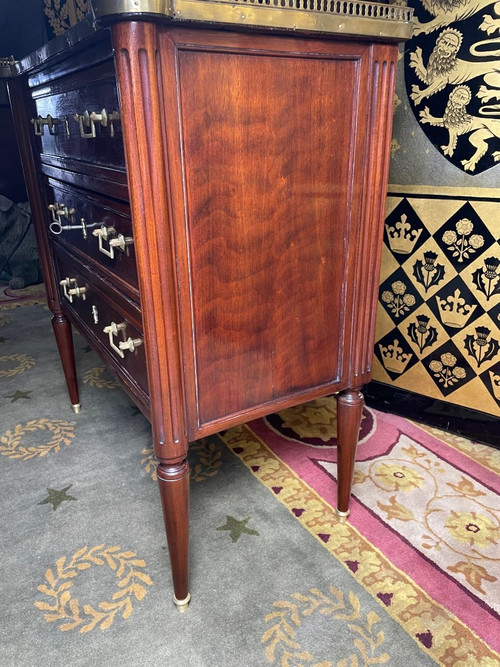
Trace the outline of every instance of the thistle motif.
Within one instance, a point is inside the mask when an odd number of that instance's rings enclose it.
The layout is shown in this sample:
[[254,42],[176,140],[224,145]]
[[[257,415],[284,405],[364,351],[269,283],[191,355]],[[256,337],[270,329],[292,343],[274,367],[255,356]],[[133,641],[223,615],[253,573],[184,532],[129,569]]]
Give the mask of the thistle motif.
[[484,260],[484,268],[478,268],[472,275],[472,279],[477,289],[485,295],[488,301],[494,294],[500,294],[500,275],[497,271],[500,264],[500,259],[496,257],[489,257]]
[[445,269],[444,265],[436,264],[437,254],[431,251],[424,252],[424,260],[417,260],[413,267],[413,273],[417,281],[424,286],[425,292],[431,287],[438,284],[445,277]]
[[465,337],[464,342],[465,349],[472,358],[473,356],[479,368],[484,362],[490,361],[497,353],[500,348],[500,343],[495,339],[489,338],[491,331],[486,327],[479,326],[475,328],[475,336],[470,334]]
[[433,327],[428,325],[430,318],[424,315],[416,315],[416,322],[410,323],[407,330],[409,338],[418,346],[421,353],[424,349],[433,345],[433,343],[437,341],[438,335],[437,330]]
[[415,305],[416,300],[414,295],[406,293],[407,286],[401,281],[396,281],[391,284],[391,290],[386,290],[382,292],[381,299],[386,304],[388,309],[395,317],[399,317],[409,311],[411,307]]
[[471,220],[464,218],[456,222],[455,229],[457,231],[449,230],[444,232],[442,239],[447,246],[448,250],[452,251],[452,256],[456,258],[458,262],[462,262],[484,245],[484,239],[482,235],[478,234],[472,234],[474,226]]
[[466,372],[464,368],[456,365],[457,359],[452,353],[445,353],[440,355],[440,361],[436,360],[429,361],[429,369],[433,372],[434,377],[438,378],[438,382],[442,384],[446,388],[455,384],[466,377]]

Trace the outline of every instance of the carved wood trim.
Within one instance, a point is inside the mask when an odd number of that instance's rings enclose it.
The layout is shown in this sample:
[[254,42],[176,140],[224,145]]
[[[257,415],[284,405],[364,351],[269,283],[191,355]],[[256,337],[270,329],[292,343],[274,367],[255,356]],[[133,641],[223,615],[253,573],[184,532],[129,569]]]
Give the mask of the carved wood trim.
[[363,187],[363,206],[361,228],[364,232],[357,246],[357,251],[354,286],[353,334],[350,349],[349,387],[361,386],[370,380],[375,330],[376,310],[381,254],[382,239],[390,155],[390,145],[392,129],[392,101],[394,96],[397,52],[397,45],[372,45],[372,71],[368,80],[372,82],[370,113],[367,125],[367,145],[370,151],[366,157],[365,177]]
[[184,460],[187,450],[187,433],[184,409],[184,386],[178,325],[179,319],[174,256],[174,244],[170,201],[168,168],[164,156],[164,142],[162,117],[161,78],[158,62],[157,31],[155,25],[139,22],[132,22],[113,25],[112,32],[120,91],[124,142],[138,266],[143,321],[147,344],[146,350],[151,406],[151,416],[156,454],[162,462],[174,462]]
[[48,306],[53,313],[61,315],[61,306],[59,298],[58,288],[55,281],[54,270],[45,223],[48,213],[45,207],[38,178],[37,166],[34,159],[36,153],[32,144],[33,138],[30,132],[31,126],[29,115],[29,104],[26,103],[22,88],[24,80],[20,78],[9,80],[9,91],[12,107],[15,111],[12,116],[20,154],[22,158],[22,166],[37,240],[40,262],[46,290]]

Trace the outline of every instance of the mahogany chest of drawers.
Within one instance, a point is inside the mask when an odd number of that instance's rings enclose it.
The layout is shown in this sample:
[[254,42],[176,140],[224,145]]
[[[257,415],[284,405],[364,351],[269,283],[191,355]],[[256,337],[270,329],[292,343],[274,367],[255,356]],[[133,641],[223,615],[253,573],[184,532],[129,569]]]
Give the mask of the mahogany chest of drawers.
[[154,1],[94,0],[91,17],[17,65],[8,84],[56,338],[73,409],[80,409],[71,330],[72,324],[81,331],[151,422],[174,585],[174,599],[181,611],[188,605],[188,442],[314,397],[338,393],[338,513],[346,517],[362,406],[361,386],[370,379],[379,260],[388,165],[397,42],[410,36],[410,10],[370,3],[198,0]]

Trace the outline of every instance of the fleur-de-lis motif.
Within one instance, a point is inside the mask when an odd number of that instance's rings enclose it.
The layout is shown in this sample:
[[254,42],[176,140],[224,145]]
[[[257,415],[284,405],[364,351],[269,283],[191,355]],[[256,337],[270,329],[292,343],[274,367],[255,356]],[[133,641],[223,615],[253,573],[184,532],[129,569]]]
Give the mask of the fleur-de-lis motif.
[[495,399],[500,403],[500,374],[494,373],[496,372],[489,370],[489,376],[493,393]]
[[383,365],[388,371],[399,374],[403,373],[407,365],[413,356],[413,353],[405,353],[399,341],[395,338],[392,343],[385,346],[379,343],[379,348]]
[[391,141],[390,152],[391,150],[391,157],[392,159],[396,155],[397,151],[401,149],[401,146],[398,141],[394,138]]
[[466,372],[464,368],[456,365],[457,359],[453,354],[449,353],[440,354],[440,361],[436,360],[430,361],[429,368],[433,373],[434,377],[438,377],[438,382],[442,384],[446,388],[455,384],[466,377]]
[[494,294],[500,294],[500,275],[497,271],[500,264],[500,259],[496,257],[489,257],[484,260],[484,268],[478,268],[472,275],[472,279],[477,289],[485,295],[488,301]]
[[436,260],[438,256],[435,252],[429,251],[424,252],[424,259],[416,261],[413,267],[413,273],[417,281],[424,286],[426,293],[430,287],[439,283],[445,277],[445,269],[444,265],[436,264]]
[[475,336],[470,334],[465,337],[464,344],[466,350],[470,356],[474,357],[477,363],[478,367],[485,362],[491,360],[498,352],[500,345],[498,341],[490,336],[491,331],[486,327],[479,326],[475,328]]
[[388,309],[392,312],[395,317],[398,317],[409,311],[411,307],[415,305],[416,301],[415,296],[406,292],[407,288],[405,284],[401,281],[396,281],[391,284],[391,290],[383,290],[381,297],[382,301],[386,304]]
[[464,218],[455,223],[455,231],[451,230],[445,231],[442,238],[443,242],[447,245],[448,250],[452,251],[452,256],[456,258],[458,262],[462,262],[484,245],[484,237],[479,234],[472,234],[474,226],[471,220]]
[[431,347],[438,337],[437,329],[429,325],[430,318],[424,315],[416,315],[416,322],[412,322],[408,327],[408,337],[419,347],[420,353],[427,347]]
[[407,215],[403,214],[398,222],[396,222],[392,228],[389,224],[385,224],[390,247],[393,252],[400,254],[411,254],[412,251],[422,232],[422,228],[418,229],[412,229],[412,225],[407,220]]
[[461,294],[460,290],[457,288],[453,294],[442,299],[436,295],[436,300],[440,316],[443,323],[447,326],[458,329],[463,328],[468,320],[472,315],[476,308],[476,304],[468,304]]

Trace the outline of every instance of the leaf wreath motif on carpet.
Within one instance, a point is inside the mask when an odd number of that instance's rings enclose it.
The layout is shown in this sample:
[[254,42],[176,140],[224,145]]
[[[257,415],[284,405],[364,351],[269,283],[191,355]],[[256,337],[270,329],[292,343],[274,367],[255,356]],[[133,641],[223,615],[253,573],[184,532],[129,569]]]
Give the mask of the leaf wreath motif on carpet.
[[[81,633],[88,633],[97,627],[104,630],[110,627],[118,615],[127,620],[133,612],[133,601],[143,599],[147,592],[147,587],[153,584],[150,576],[143,571],[147,564],[132,551],[122,549],[118,546],[108,546],[101,544],[91,548],[84,546],[68,559],[64,556],[57,560],[55,571],[49,567],[45,573],[45,583],[39,585],[37,590],[46,596],[46,600],[37,600],[34,605],[43,612],[46,622],[58,622],[60,630],[64,632],[78,628]],[[104,600],[94,605],[88,603],[81,605],[77,597],[72,596],[72,589],[79,573],[94,566],[107,566],[113,571],[118,580],[116,588],[109,601]]]
[[[282,665],[295,664],[297,660],[323,667],[329,667],[334,664],[329,661],[318,661],[317,651],[307,649],[307,630],[314,622],[318,616],[326,617],[331,621],[334,634],[336,622],[344,628],[347,624],[352,634],[352,642],[355,649],[344,659],[337,663],[338,667],[360,664],[358,655],[361,655],[361,664],[383,664],[391,658],[385,650],[386,638],[382,628],[381,618],[374,610],[365,614],[357,597],[351,590],[347,596],[340,590],[331,585],[328,591],[324,592],[315,588],[306,593],[292,593],[289,600],[282,600],[275,602],[273,611],[268,614],[265,619],[269,627],[260,640],[265,647],[266,656],[269,662]],[[349,651],[348,644],[345,650]]]
[[[336,473],[336,402],[330,396],[227,431],[222,437],[225,443],[270,491],[330,552],[432,658],[440,664],[498,664],[500,604],[499,588],[500,574],[500,451],[452,437],[446,442],[410,422],[365,407],[354,477],[350,523],[339,524],[334,512]],[[331,599],[332,592],[303,591],[278,604],[278,610],[266,617],[273,624],[283,611],[292,614],[292,607],[311,604],[311,598]],[[276,647],[272,636],[276,629],[268,631],[263,638],[269,658]],[[283,650],[300,652],[290,631]],[[471,662],[461,663],[465,645]],[[296,608],[292,615],[298,628],[300,617]]]

